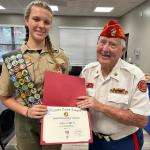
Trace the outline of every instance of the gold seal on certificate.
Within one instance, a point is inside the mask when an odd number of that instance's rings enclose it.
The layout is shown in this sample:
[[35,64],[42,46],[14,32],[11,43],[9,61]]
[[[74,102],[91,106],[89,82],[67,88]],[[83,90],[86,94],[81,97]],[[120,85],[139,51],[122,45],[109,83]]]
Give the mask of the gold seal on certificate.
[[43,118],[41,132],[41,144],[47,144],[74,143],[86,142],[87,143],[91,141],[92,139],[91,134],[90,123],[88,114],[87,110],[81,110],[80,108],[74,107],[52,107],[48,106],[48,111],[47,115]]

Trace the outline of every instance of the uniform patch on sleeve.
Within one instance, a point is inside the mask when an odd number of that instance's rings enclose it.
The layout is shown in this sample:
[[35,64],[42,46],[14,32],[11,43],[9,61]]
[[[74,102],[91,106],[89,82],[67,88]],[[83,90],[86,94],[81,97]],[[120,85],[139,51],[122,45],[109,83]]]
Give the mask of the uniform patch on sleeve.
[[147,84],[145,80],[141,80],[141,82],[140,80],[137,86],[138,88],[141,92],[146,92],[147,90]]

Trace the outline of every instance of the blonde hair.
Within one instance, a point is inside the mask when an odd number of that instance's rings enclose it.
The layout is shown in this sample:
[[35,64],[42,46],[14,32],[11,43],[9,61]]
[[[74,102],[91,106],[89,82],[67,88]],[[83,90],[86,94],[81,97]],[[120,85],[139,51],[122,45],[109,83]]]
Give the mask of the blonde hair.
[[35,0],[37,1],[33,1],[28,4],[25,10],[24,17],[24,19],[28,19],[30,15],[32,7],[35,6],[40,7],[46,9],[52,14],[53,14],[53,13],[51,9],[48,5],[49,4],[43,1]]
[[[25,10],[24,17],[25,20],[28,20],[29,16],[30,16],[32,7],[35,6],[43,8],[47,10],[52,14],[53,14],[52,10],[51,9],[48,5],[48,3],[45,3],[47,2],[36,0],[38,1],[33,1],[28,4]],[[49,35],[45,38],[45,44],[48,50],[51,50],[52,49],[52,45]],[[25,26],[26,32],[25,42],[27,42],[29,37],[29,31],[27,26]]]
[[[53,15],[53,13],[51,9],[48,5],[49,4],[43,1],[37,0],[34,1],[30,2],[27,6],[25,10],[24,17],[25,20],[28,20],[29,16],[30,16],[32,7],[34,6],[46,9],[47,10]],[[49,53],[52,57],[53,61],[55,62],[56,66],[55,68],[59,70],[60,70],[61,66],[60,65],[56,60],[54,57],[54,53],[52,47],[52,45],[49,34],[45,39],[45,45]],[[29,30],[27,26],[25,26],[26,31],[25,42],[25,44],[28,40],[29,36]]]

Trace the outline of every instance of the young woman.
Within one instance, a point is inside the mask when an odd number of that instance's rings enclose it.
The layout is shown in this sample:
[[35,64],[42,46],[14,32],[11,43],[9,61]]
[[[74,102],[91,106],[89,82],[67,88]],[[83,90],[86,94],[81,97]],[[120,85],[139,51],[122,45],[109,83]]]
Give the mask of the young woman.
[[68,73],[68,59],[65,55],[62,49],[57,50],[53,48],[50,40],[49,33],[52,23],[52,11],[49,7],[48,4],[42,1],[32,1],[26,8],[24,18],[25,22],[26,34],[25,42],[18,51],[13,51],[3,57],[4,59],[0,83],[0,98],[5,106],[16,112],[15,121],[16,132],[17,142],[17,150],[60,150],[62,145],[54,145],[40,146],[40,121],[47,112],[47,107],[42,104],[43,87],[44,73],[47,70],[52,71],[56,71],[64,73]]

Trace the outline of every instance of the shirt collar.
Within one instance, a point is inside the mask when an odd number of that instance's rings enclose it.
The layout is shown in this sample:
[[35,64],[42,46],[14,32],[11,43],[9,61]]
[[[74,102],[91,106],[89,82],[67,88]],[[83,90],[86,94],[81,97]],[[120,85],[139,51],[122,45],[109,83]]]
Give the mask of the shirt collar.
[[[23,54],[27,52],[27,51],[31,51],[30,50],[27,46],[28,45],[24,44],[21,46],[21,50]],[[46,52],[47,53],[48,52],[47,48],[43,48],[45,49],[42,49],[41,53],[45,53]]]
[[100,72],[101,68],[101,65],[99,64],[96,68],[94,75],[94,78],[98,78],[96,77],[101,76],[101,70]]
[[112,70],[109,75],[110,77],[115,79],[119,81],[120,79],[120,70],[121,64],[121,60],[120,58]]
[[[108,76],[108,78],[113,78],[119,81],[120,79],[120,73],[121,63],[121,59],[119,59],[115,66],[114,66],[112,70]],[[96,69],[94,74],[94,78],[98,77],[99,76],[100,78],[104,78],[102,76],[102,72],[100,71],[101,69],[101,65],[99,64]]]

